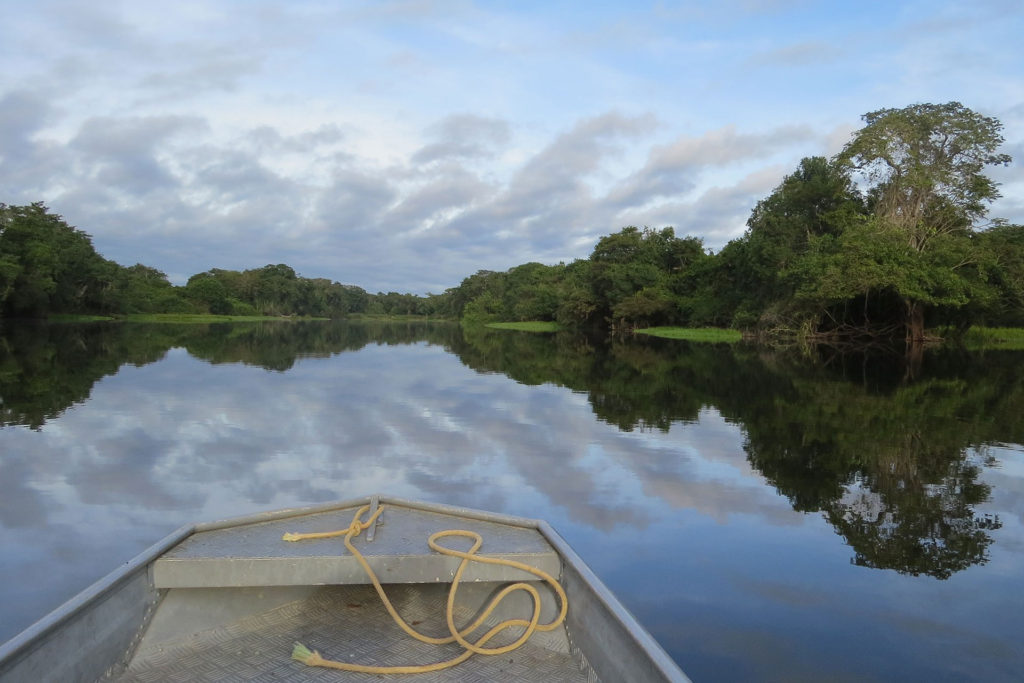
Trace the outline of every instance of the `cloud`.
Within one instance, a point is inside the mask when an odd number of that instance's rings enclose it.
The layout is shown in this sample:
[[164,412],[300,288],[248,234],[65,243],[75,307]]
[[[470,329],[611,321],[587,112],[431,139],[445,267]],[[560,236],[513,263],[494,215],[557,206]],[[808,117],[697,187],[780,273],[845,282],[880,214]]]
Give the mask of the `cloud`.
[[[190,179],[190,184],[208,194],[210,207],[225,207],[229,205],[252,200],[272,194],[287,195],[298,188],[287,179],[269,169],[256,157],[245,152],[230,150],[222,150],[217,153],[207,155],[203,154],[201,159],[196,159],[197,165]],[[208,159],[204,164],[202,158]]]
[[12,90],[0,97],[0,153],[6,158],[14,159],[27,153],[31,145],[30,138],[43,128],[57,115],[54,106],[44,95],[26,90]]
[[206,130],[206,123],[197,117],[156,116],[123,118],[99,117],[85,121],[77,134],[69,143],[68,148],[77,154],[83,180],[91,181],[108,194],[144,196],[153,192],[173,190],[180,185],[180,180],[158,156],[158,151],[168,142],[178,136]]
[[141,89],[153,91],[161,98],[172,98],[184,96],[194,97],[199,91],[216,90],[228,92],[237,90],[243,77],[258,72],[262,61],[256,57],[217,50],[188,65],[177,67],[173,70],[162,70],[150,73],[142,77],[138,82]]
[[708,169],[762,158],[790,144],[815,137],[808,127],[785,127],[762,134],[739,134],[734,126],[727,126],[699,136],[683,136],[669,144],[653,148],[644,166],[629,177],[609,194],[608,201],[611,206],[621,209],[628,207],[639,207],[656,198],[678,196],[693,190],[699,175]]
[[443,159],[458,158],[466,158],[470,159],[491,157],[511,139],[510,125],[506,121],[465,114],[448,116],[427,130],[434,137],[436,141],[423,147],[412,155],[411,160],[412,164],[424,164]]
[[418,235],[423,239],[429,239],[428,229],[435,223],[443,223],[453,215],[470,208],[476,204],[486,202],[495,191],[495,187],[482,181],[478,176],[459,167],[453,167],[408,193],[387,215],[385,222],[397,234],[412,236]]
[[[650,115],[631,117],[613,111],[602,115],[581,120],[525,160],[514,172],[506,183],[496,187],[487,183],[490,193],[454,212],[450,219],[441,221],[431,229],[430,236],[433,244],[450,252],[464,252],[454,257],[461,263],[484,257],[493,263],[496,258],[507,268],[522,262],[565,254],[575,237],[593,230],[594,210],[598,205],[588,181],[601,173],[607,160],[616,157],[623,141],[637,139],[649,134],[658,124]],[[483,182],[462,174],[462,181],[470,184]],[[458,279],[475,271],[477,266],[463,272]]]
[[733,185],[709,187],[695,197],[668,202],[648,208],[622,211],[618,215],[623,224],[659,226],[672,225],[678,235],[698,235],[704,238],[706,247],[720,249],[725,243],[742,235],[747,220],[754,205],[778,185],[787,171],[778,165],[757,170],[745,176]]
[[143,39],[138,28],[126,13],[120,11],[113,6],[99,3],[58,2],[60,3],[43,3],[44,22],[64,33],[63,38],[75,41],[75,45],[89,52],[102,51],[116,53],[122,53],[127,50],[146,52],[152,45]]
[[515,227],[527,229],[527,236],[532,232],[524,222],[550,214],[560,214],[565,208],[584,209],[580,216],[586,213],[584,205],[593,197],[586,180],[601,169],[604,162],[620,150],[620,141],[638,138],[651,133],[657,124],[652,116],[627,117],[614,111],[599,116],[581,120],[570,130],[560,135],[524,163],[511,179],[504,195],[490,206],[488,212],[490,217],[521,222]]
[[87,119],[80,128],[77,134],[70,142],[70,146],[80,151],[100,157],[132,156],[141,153],[151,153],[162,143],[177,135],[191,131],[205,131],[208,127],[205,121],[197,117],[169,116],[150,116],[146,117],[98,117]]
[[344,168],[336,171],[329,187],[323,191],[317,203],[317,215],[321,224],[329,231],[335,231],[340,235],[353,236],[357,234],[372,235],[387,210],[394,202],[398,195],[397,189],[381,176],[353,168]]
[[607,156],[618,151],[620,141],[639,138],[651,134],[657,128],[657,121],[653,115],[628,116],[612,111],[602,115],[580,120],[567,132],[560,135],[526,163],[513,181],[513,188],[523,188],[530,191],[543,186],[549,186],[553,181],[559,185],[568,185],[577,179],[596,171]]
[[800,67],[809,66],[819,67],[823,64],[835,61],[843,55],[841,49],[834,44],[817,41],[808,41],[780,47],[754,54],[749,58],[748,63],[758,66]]
[[806,126],[785,126],[761,134],[739,133],[730,125],[707,133],[698,137],[682,137],[670,145],[652,150],[650,166],[658,170],[671,167],[720,166],[751,159],[763,157],[782,146],[816,137],[813,130]]
[[39,201],[43,193],[50,188],[53,179],[66,174],[71,163],[66,148],[45,138],[44,132],[51,123],[60,118],[61,112],[43,92],[24,90],[14,90],[0,96],[0,185],[11,194],[0,198],[0,202],[13,204]]

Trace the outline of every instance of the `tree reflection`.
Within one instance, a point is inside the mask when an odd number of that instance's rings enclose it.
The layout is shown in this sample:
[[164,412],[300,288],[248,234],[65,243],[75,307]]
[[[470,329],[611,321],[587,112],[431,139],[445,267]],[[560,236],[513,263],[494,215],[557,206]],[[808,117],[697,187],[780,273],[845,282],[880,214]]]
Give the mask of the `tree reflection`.
[[170,348],[184,348],[196,358],[212,363],[241,363],[280,372],[290,369],[299,357],[324,356],[361,349],[369,344],[408,344],[425,341],[450,347],[459,329],[454,325],[419,322],[368,321],[364,323],[286,322],[226,324],[135,324],[119,323],[51,324],[21,323],[0,328],[0,425],[22,425],[38,429],[73,405],[87,400],[95,383],[106,376],[115,374],[124,363],[139,366],[160,360]]
[[70,406],[88,400],[93,384],[105,376],[115,374],[124,363],[143,365],[160,359],[174,343],[173,329],[160,327],[140,335],[126,335],[119,333],[116,327],[102,324],[84,325],[57,325],[24,324],[0,329],[0,425],[25,425],[37,430],[48,420],[55,418]]
[[850,376],[848,363],[836,363],[828,356],[816,372],[794,373],[794,393],[774,400],[774,416],[742,417],[746,426],[748,459],[800,510],[821,511],[855,551],[855,564],[944,578],[971,565],[985,562],[992,539],[988,532],[1002,526],[998,517],[975,514],[975,506],[990,499],[990,486],[978,480],[983,467],[995,463],[986,453],[986,443],[1021,442],[1019,406],[1024,404],[1024,376],[1020,354],[1005,353],[969,356],[936,350],[925,361],[917,381],[885,380],[907,376],[892,366],[881,378],[872,369],[870,359],[850,359],[863,370]]
[[841,353],[827,348],[809,357],[742,347],[735,348],[653,340],[630,340],[590,345],[584,361],[567,340],[526,335],[467,337],[467,347],[459,353],[470,367],[499,370],[520,381],[526,376],[534,383],[546,380],[586,393],[597,417],[622,429],[668,429],[672,423],[695,420],[702,406],[714,406],[723,416],[742,425],[748,461],[800,512],[820,512],[855,551],[854,564],[943,579],[969,566],[986,562],[992,531],[1002,526],[997,516],[977,515],[974,507],[990,499],[990,487],[978,479],[984,467],[994,462],[984,454],[987,442],[1022,442],[1019,406],[1024,405],[1024,355],[1005,352],[976,356],[935,349],[908,373],[904,354]]

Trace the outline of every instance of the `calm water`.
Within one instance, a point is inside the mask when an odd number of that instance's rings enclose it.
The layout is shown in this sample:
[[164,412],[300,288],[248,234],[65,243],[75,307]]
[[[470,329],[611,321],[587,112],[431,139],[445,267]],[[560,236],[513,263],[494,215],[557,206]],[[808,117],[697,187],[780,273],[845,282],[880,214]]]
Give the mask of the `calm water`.
[[1024,354],[931,352],[910,367],[900,357],[818,354],[802,358],[755,350],[636,339],[607,345],[570,336],[460,331],[457,326],[307,324],[232,326],[10,326],[0,334],[0,638],[7,638],[184,522],[381,492],[548,519],[695,680],[1010,680],[1024,669]]

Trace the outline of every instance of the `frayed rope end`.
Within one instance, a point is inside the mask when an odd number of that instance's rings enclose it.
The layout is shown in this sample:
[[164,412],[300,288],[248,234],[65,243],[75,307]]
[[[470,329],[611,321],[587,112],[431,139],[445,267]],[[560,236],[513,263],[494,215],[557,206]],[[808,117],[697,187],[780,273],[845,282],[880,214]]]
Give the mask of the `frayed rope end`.
[[316,659],[319,659],[319,655],[317,652],[309,650],[307,647],[300,643],[296,642],[293,647],[292,658],[304,664],[312,666],[316,664],[310,663]]

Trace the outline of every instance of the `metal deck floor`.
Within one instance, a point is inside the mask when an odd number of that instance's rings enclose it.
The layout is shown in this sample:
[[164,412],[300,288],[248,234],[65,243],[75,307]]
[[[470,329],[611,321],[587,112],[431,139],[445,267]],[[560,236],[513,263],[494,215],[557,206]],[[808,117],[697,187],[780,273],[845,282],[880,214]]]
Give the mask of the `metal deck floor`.
[[[426,664],[453,658],[463,651],[457,645],[435,646],[412,640],[393,623],[372,587],[356,585],[318,588],[309,597],[181,639],[147,646],[145,639],[126,670],[117,680],[123,682],[178,681],[322,681],[326,683],[349,681],[413,680],[417,683],[431,681],[593,681],[597,680],[581,658],[574,656],[564,629],[537,635],[517,650],[498,656],[476,656],[450,669],[432,673],[398,676],[353,673],[307,666],[289,658],[293,644],[297,641],[331,659],[377,665]],[[443,619],[448,586],[433,584],[408,585],[392,584],[384,587],[399,613],[419,630],[433,635],[448,633]],[[473,609],[456,609],[456,623],[465,624],[474,616]],[[488,645],[499,645],[515,637],[500,635]]]

